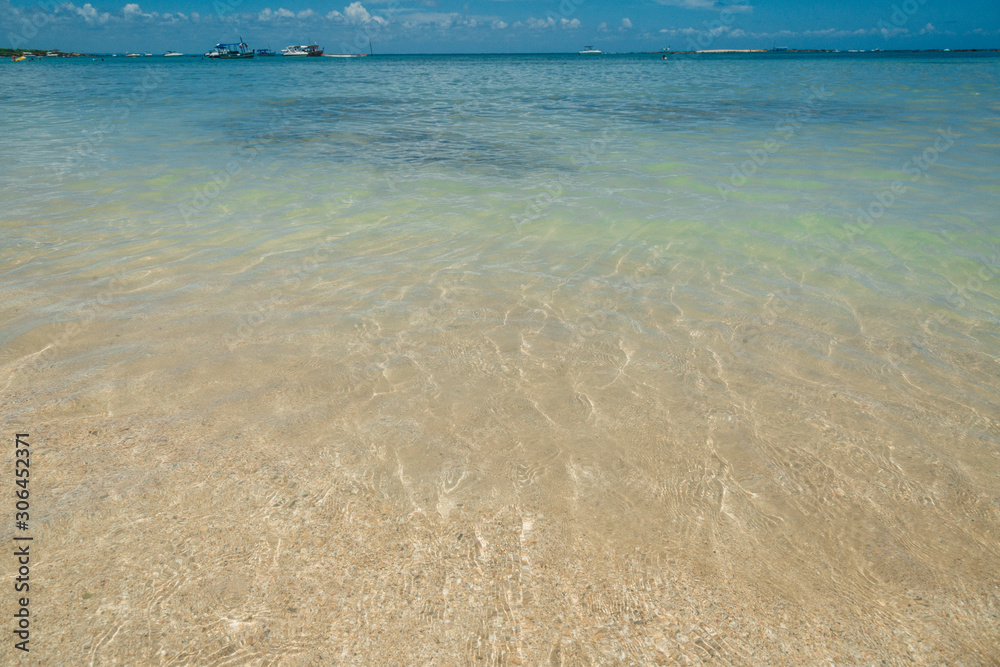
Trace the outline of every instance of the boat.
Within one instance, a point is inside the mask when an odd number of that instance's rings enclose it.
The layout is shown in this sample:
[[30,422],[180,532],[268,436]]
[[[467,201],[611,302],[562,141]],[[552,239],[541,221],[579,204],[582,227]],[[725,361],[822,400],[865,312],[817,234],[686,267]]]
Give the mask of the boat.
[[311,57],[322,56],[324,52],[317,44],[313,44],[309,45],[292,45],[282,49],[282,56]]
[[265,48],[263,49],[257,49],[256,54],[259,57],[275,56],[278,54],[269,48]]
[[141,54],[137,53],[134,53],[128,52],[124,55],[127,57],[141,57]]
[[164,57],[173,57],[182,56],[183,54],[179,52],[171,51],[167,51],[169,52],[164,53]]
[[227,44],[221,43],[217,44],[213,50],[205,54],[206,57],[214,59],[248,59],[254,57],[255,52],[244,43],[241,38],[241,42],[233,44]]
[[593,48],[593,46],[587,45],[584,50],[579,51],[579,55],[595,55],[602,54],[602,51]]

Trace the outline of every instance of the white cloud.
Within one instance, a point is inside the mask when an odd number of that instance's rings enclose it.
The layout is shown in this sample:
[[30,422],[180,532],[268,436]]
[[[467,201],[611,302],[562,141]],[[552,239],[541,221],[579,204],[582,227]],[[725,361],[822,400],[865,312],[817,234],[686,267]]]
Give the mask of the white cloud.
[[495,29],[499,29],[500,30],[505,29],[509,26],[507,23],[501,20],[497,20],[492,22],[491,27]]
[[932,23],[928,22],[919,32],[920,35],[933,34],[937,31],[935,27]]
[[283,19],[294,18],[295,14],[287,9],[281,8],[272,11],[270,8],[266,8],[257,14],[258,20],[262,22],[271,22]]
[[670,36],[676,36],[680,35],[687,36],[701,36],[703,35],[715,38],[732,30],[727,26],[716,26],[709,30],[701,29],[690,27],[679,29],[674,28],[668,29],[661,29],[658,33]]
[[135,3],[128,3],[123,7],[122,12],[123,15],[126,20],[138,19],[147,20],[155,19],[159,17],[158,12],[147,13],[142,10],[139,4]]
[[621,27],[625,29],[630,29],[634,26],[628,17],[622,19],[621,23]]
[[373,16],[364,7],[360,1],[355,1],[344,9],[343,14],[349,23],[360,24],[375,23],[382,24],[388,23],[385,19],[379,16]]
[[542,29],[554,27],[555,23],[554,18],[550,17],[546,19],[537,19],[532,17],[525,20],[525,25],[531,29]]
[[577,18],[572,19],[562,18],[557,22],[555,18],[551,16],[544,19],[530,17],[523,22],[519,21],[513,25],[515,28],[520,27],[524,27],[537,30],[556,28],[557,26],[563,29],[577,29],[581,27],[581,22]]
[[893,37],[905,34],[910,31],[906,28],[902,28],[898,27],[892,29],[882,28],[880,32],[885,38]]
[[57,11],[62,10],[80,16],[88,24],[102,24],[106,23],[110,20],[111,16],[109,12],[99,12],[91,3],[87,3],[80,7],[75,6],[73,3],[66,3],[57,7]]

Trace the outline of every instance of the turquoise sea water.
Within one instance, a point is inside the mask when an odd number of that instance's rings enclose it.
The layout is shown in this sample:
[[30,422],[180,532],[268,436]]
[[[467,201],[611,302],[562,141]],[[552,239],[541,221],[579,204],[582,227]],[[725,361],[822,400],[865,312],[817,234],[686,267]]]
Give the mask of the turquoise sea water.
[[[782,660],[913,658],[986,662],[995,639],[1000,501],[1000,57],[995,53],[676,56],[420,56],[216,62],[195,58],[65,59],[0,64],[0,358],[5,422],[51,435],[48,521],[55,563],[99,559],[57,535],[136,539],[94,517],[160,521],[159,531],[185,544],[205,497],[171,505],[169,488],[193,483],[235,513],[216,519],[220,529],[272,535],[258,524],[283,465],[313,466],[295,475],[304,497],[318,500],[351,480],[391,509],[355,511],[480,536],[463,581],[495,586],[514,616],[562,608],[568,627],[616,626],[616,612],[570,605],[574,585],[606,585],[662,621],[648,584],[668,569],[717,607],[671,612],[709,637],[736,631],[714,649],[733,663],[759,664],[786,637],[807,637]],[[457,616],[444,644],[480,656],[514,651],[533,664],[551,652],[545,619],[485,635]],[[580,661],[699,654],[661,628],[674,647],[573,634]],[[608,583],[600,568],[573,568],[600,551],[616,562],[643,553],[643,574]],[[520,588],[512,599],[496,559],[519,544]],[[218,603],[231,611],[258,603],[259,587]],[[390,581],[381,600],[402,620],[408,609]],[[353,623],[351,612],[325,617],[318,601],[316,627]],[[235,460],[251,487],[232,487],[225,467]],[[495,517],[510,511],[519,529],[505,539]],[[333,520],[316,510],[301,516],[315,531]],[[121,579],[156,588],[160,570]],[[817,619],[834,617],[843,634],[819,633]],[[387,567],[404,571],[420,559],[409,553]],[[146,626],[124,605],[117,622]],[[293,529],[280,544],[314,544]],[[87,634],[82,611],[64,627]],[[224,558],[227,567],[242,567],[258,556]],[[932,601],[928,613],[909,607],[914,598]],[[52,592],[69,585],[50,572]]]
[[[948,308],[947,295],[978,275],[985,288],[970,290],[954,314],[995,324],[996,232],[998,61],[994,55],[890,55],[815,56],[611,57],[590,60],[563,56],[383,57],[355,60],[215,62],[192,58],[82,59],[10,64],[3,69],[3,218],[19,227],[4,229],[7,253],[22,240],[47,238],[61,248],[72,238],[105,239],[127,256],[127,245],[170,230],[179,240],[240,235],[243,241],[213,244],[211,251],[231,255],[265,239],[280,245],[292,230],[341,230],[374,221],[491,238],[526,233],[568,243],[564,249],[626,241],[654,245],[685,239],[696,256],[754,272],[766,259],[793,281],[803,270],[855,283],[858,294],[898,295],[929,314]],[[859,209],[881,216],[859,218]],[[97,242],[86,252],[105,252]]]

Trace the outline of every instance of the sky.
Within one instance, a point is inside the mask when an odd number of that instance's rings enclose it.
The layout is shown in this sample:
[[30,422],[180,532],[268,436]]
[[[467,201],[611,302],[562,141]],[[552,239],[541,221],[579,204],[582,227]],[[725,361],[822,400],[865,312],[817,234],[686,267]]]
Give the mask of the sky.
[[94,0],[90,2],[51,0],[0,0],[0,46],[11,48],[40,48],[93,53],[164,52],[205,53],[218,42],[246,41],[252,48],[281,48],[289,44],[318,43],[329,53],[367,53],[370,39],[375,53],[527,53],[574,52],[589,46],[609,52],[789,47],[793,48],[853,49],[1000,48],[1000,3],[996,0],[845,0],[829,3],[804,3],[793,0],[621,0],[613,3],[596,0],[353,0]]

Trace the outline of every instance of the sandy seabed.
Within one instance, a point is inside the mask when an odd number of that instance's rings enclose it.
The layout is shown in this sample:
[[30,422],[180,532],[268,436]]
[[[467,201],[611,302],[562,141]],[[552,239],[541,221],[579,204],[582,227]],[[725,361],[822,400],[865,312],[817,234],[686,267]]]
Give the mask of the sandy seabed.
[[[32,664],[140,665],[681,664],[996,664],[1000,660],[998,423],[988,379],[999,376],[996,358],[964,348],[944,334],[914,352],[876,303],[770,310],[754,286],[665,248],[637,245],[570,259],[549,273],[476,274],[453,259],[432,260],[431,244],[402,239],[382,256],[402,253],[393,280],[381,280],[367,263],[312,273],[263,309],[259,298],[274,286],[225,284],[186,288],[184,272],[166,268],[138,272],[119,291],[162,290],[149,312],[118,318],[128,302],[106,299],[68,336],[65,321],[28,329],[5,348],[4,439],[28,431],[32,453]],[[711,286],[719,304],[685,288],[696,275]],[[9,310],[41,303],[21,292]],[[12,617],[12,595],[2,596],[3,617]]]

